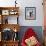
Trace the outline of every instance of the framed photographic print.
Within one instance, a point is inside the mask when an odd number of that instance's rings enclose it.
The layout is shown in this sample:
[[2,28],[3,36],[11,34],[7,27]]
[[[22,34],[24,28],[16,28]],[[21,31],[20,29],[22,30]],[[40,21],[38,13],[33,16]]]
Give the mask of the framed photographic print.
[[9,15],[9,10],[2,10],[2,15]]
[[16,15],[17,13],[17,11],[15,10],[10,10],[9,14],[12,15]]
[[18,16],[11,16],[13,17],[9,17],[8,22],[8,24],[18,24]]
[[28,20],[36,20],[36,7],[25,7],[25,19]]
[[13,34],[11,29],[9,28],[4,28],[2,32],[2,40],[5,41],[12,40],[12,34]]

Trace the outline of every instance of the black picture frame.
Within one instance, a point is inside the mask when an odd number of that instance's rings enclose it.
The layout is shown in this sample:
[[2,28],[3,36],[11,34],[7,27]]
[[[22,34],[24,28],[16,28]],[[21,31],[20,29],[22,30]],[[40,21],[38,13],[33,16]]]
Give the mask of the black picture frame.
[[36,7],[25,7],[25,19],[28,20],[36,20]]

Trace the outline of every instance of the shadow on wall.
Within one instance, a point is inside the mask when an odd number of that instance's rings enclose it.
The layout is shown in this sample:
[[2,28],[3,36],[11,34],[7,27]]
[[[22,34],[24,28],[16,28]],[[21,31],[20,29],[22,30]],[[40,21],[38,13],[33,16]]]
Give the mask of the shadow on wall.
[[31,28],[35,31],[40,42],[43,43],[43,33],[42,26],[21,26],[20,33],[19,31],[19,35],[20,43],[22,39],[24,35],[24,34],[28,28]]

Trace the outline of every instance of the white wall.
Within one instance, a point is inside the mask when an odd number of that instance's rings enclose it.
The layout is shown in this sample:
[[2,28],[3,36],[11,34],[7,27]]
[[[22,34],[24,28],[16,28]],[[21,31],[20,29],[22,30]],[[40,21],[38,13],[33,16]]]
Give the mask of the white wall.
[[[17,0],[18,5],[16,5],[20,7],[19,14],[20,12],[19,20],[19,24],[22,26],[43,26],[43,9],[42,2],[44,1],[40,0]],[[36,7],[36,20],[25,20],[25,7]],[[15,6],[15,5],[14,1],[16,0],[0,0],[0,6],[3,6],[1,7],[6,6]]]

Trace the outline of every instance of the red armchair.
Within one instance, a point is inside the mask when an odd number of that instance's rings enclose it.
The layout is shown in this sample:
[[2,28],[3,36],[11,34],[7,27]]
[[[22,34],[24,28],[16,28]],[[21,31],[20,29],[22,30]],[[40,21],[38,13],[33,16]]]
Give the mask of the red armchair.
[[[37,37],[37,36],[33,29],[31,28],[30,28],[28,29],[27,30],[25,33],[24,37],[22,39],[21,46],[32,46],[34,45],[27,45],[28,43],[31,44],[31,42],[27,42],[28,41],[29,41],[33,39],[35,39],[36,38],[36,39],[37,40],[33,40],[37,42],[36,43],[34,46],[41,46],[41,45],[37,39],[38,38],[35,37]],[[35,38],[33,38],[33,37],[34,37]],[[27,41],[27,39],[28,39],[28,40]],[[33,42],[34,41],[32,41],[32,42]],[[29,40],[29,39],[30,39],[30,40]],[[25,42],[25,41],[26,41],[26,42]]]

